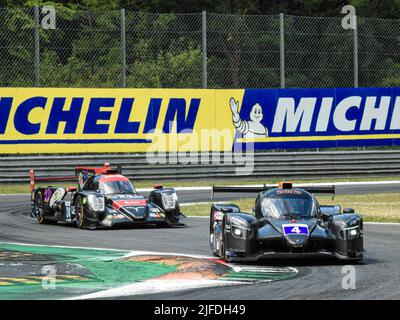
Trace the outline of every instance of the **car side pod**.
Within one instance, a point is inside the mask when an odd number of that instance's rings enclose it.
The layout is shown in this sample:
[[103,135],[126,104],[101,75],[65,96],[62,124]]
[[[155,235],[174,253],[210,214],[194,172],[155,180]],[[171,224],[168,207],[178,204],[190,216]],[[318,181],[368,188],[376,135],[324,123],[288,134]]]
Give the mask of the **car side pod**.
[[253,247],[255,243],[254,238],[257,232],[257,220],[254,216],[247,213],[241,212],[238,206],[231,204],[213,204],[210,213],[210,246],[214,254],[215,254],[227,260],[229,260],[235,257],[244,257],[249,253],[255,251]]
[[180,207],[178,198],[175,188],[165,188],[160,184],[154,185],[154,189],[150,192],[148,200],[152,203],[158,207],[162,209],[162,211],[166,214],[166,218],[168,222],[174,224],[178,224],[181,218],[186,218],[180,211]]
[[357,214],[347,213],[331,216],[333,229],[336,236],[335,244],[337,256],[343,259],[355,259],[362,260],[363,256],[363,221],[361,216]]
[[237,212],[233,213],[226,213],[225,236],[225,246],[226,256],[229,260],[229,257],[245,257],[249,254],[254,253],[256,241],[254,241],[257,234],[258,224],[258,220],[254,216],[247,213]]

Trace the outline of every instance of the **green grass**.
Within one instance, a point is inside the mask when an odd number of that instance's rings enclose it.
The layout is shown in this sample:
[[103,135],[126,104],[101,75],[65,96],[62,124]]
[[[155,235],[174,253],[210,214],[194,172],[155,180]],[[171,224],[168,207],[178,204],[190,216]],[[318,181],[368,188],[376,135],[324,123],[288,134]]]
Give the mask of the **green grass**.
[[[264,184],[277,184],[280,179],[265,180],[259,179],[237,180],[233,179],[231,180],[197,180],[181,181],[177,180],[165,181],[158,181],[154,180],[133,182],[136,188],[150,188],[157,183],[161,183],[165,186],[170,187],[184,187],[201,186],[224,185],[231,185]],[[294,180],[295,183],[319,183],[326,182],[371,181],[400,180],[400,176],[390,176],[388,177],[378,177],[356,178],[349,178],[351,177],[343,178],[321,179],[305,180]],[[29,183],[0,183],[0,194],[29,193]],[[53,185],[67,185],[68,183],[55,183]],[[71,185],[75,183],[69,183]]]
[[[381,194],[342,195],[337,195],[333,201],[331,197],[323,196],[317,197],[320,203],[328,205],[339,204],[344,208],[353,208],[355,211],[363,216],[364,221],[379,222],[395,222],[400,223],[400,193],[383,193]],[[210,203],[195,205],[182,206],[182,211],[189,216],[208,216],[210,212],[211,201]],[[251,212],[254,206],[254,198],[249,199],[243,199],[230,201],[228,202],[238,204],[242,211]]]

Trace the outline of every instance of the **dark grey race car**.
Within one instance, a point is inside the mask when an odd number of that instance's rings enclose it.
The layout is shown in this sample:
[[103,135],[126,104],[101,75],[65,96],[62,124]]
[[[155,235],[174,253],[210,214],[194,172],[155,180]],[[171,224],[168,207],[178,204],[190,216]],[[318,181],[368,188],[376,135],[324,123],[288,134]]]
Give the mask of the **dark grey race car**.
[[259,192],[255,202],[254,214],[242,212],[239,207],[233,204],[213,204],[210,213],[210,245],[213,253],[228,261],[253,261],[271,257],[275,258],[331,256],[355,262],[361,261],[363,257],[363,220],[359,214],[355,214],[353,209],[347,208],[342,211],[340,205],[330,206],[320,205],[313,194],[320,193],[335,193],[334,187],[314,187],[294,188],[291,183],[281,183],[278,188],[258,187],[213,187],[213,193],[220,192]]
[[[176,226],[183,225],[181,221],[185,216],[181,213],[176,191],[172,188],[164,188],[160,185],[156,185],[147,198],[139,194],[129,180],[120,173],[120,169],[115,169],[106,164],[102,167],[76,167],[74,176],[45,177],[39,178],[35,177],[34,169],[30,171],[31,187],[31,216],[37,219],[40,224],[63,222],[75,224],[80,228],[93,229],[100,227],[110,228],[114,226],[131,224],[135,225],[150,224],[161,226]],[[57,187],[53,186],[41,187],[35,187],[35,183],[47,181],[78,181],[77,187]]]

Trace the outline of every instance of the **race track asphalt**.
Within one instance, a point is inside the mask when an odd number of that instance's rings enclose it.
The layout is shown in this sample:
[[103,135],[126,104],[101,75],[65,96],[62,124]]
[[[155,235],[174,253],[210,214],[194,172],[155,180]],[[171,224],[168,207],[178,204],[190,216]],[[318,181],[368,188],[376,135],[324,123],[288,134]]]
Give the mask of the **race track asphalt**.
[[[227,299],[400,299],[400,225],[390,224],[365,224],[365,260],[363,264],[355,265],[356,275],[356,288],[347,290],[342,289],[342,280],[345,275],[342,272],[343,265],[333,260],[306,260],[264,261],[264,265],[293,266],[299,270],[298,276],[289,280],[240,286],[210,288],[133,297],[122,297],[126,299],[204,299],[208,300]],[[71,246],[97,247],[119,249],[156,251],[160,252],[210,255],[208,244],[208,218],[187,218],[185,227],[160,229],[147,227],[89,231],[62,224],[55,225],[40,225],[29,216],[30,203],[28,195],[6,196],[1,195],[0,200],[0,242],[11,242]],[[337,188],[338,193],[390,192],[394,189],[387,185],[375,187],[368,186],[356,189]],[[179,194],[181,202],[209,201],[209,191],[202,191],[202,197],[192,190]],[[222,198],[228,200],[232,195]]]

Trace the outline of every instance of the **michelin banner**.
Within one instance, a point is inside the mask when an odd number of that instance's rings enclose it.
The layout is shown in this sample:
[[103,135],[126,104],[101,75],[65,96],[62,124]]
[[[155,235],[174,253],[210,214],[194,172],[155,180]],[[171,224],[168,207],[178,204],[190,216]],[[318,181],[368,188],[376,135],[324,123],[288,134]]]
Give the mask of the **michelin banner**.
[[1,88],[0,93],[0,154],[27,153],[137,152],[178,151],[230,151],[238,147],[246,149],[249,144],[257,150],[357,146],[400,145],[400,88],[343,88],[321,89],[247,89],[243,90],[187,89],[84,89],[50,88]]

